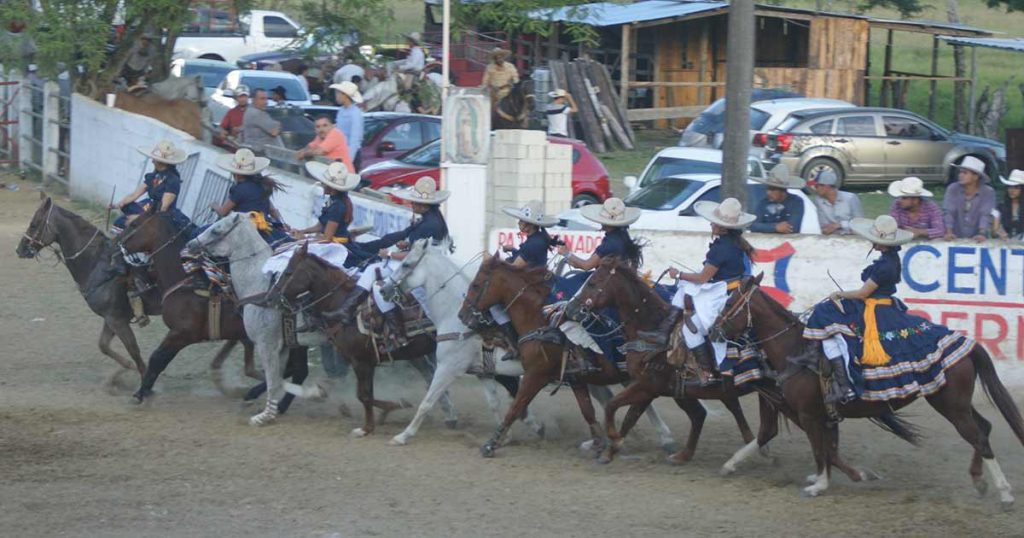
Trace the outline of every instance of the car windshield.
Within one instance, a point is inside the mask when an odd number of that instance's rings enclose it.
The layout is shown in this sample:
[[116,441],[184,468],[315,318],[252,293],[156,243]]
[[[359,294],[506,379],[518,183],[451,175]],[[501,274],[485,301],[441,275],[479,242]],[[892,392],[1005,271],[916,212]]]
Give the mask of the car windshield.
[[399,162],[410,165],[428,167],[438,167],[440,160],[440,142],[435,140],[411,151],[397,158]]
[[293,78],[262,77],[251,75],[241,77],[240,83],[249,87],[251,92],[257,89],[264,89],[270,98],[271,89],[280,86],[285,89],[285,97],[286,101],[308,101],[309,97],[306,91],[297,79]]
[[372,139],[375,135],[386,127],[388,123],[386,119],[369,117],[365,117],[364,126],[364,140]]
[[699,190],[706,183],[699,181],[678,177],[666,177],[640,189],[628,196],[625,200],[626,205],[649,210],[671,210],[675,208]]
[[656,158],[639,182],[640,185],[645,187],[654,182],[668,176],[680,175],[703,174],[721,174],[721,163],[680,158],[664,157],[665,156]]
[[201,65],[191,64],[186,62],[183,71],[183,76],[188,76],[201,75],[203,86],[209,88],[216,88],[228,73],[234,69],[231,65],[220,66],[212,65]]

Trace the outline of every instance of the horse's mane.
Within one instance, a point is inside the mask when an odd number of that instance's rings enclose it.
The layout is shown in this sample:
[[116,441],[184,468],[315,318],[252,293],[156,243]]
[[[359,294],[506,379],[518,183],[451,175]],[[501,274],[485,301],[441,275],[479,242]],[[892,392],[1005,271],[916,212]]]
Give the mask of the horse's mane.
[[549,272],[546,266],[533,267],[529,266],[525,266],[519,267],[496,256],[490,259],[490,263],[494,266],[522,276],[530,284],[537,284],[549,280]]
[[631,284],[652,296],[657,297],[659,301],[655,303],[664,305],[665,301],[655,292],[655,290],[644,281],[637,270],[625,260],[615,257],[607,257],[602,259],[601,267],[611,266],[610,269],[614,269],[618,273],[624,274]]
[[760,294],[768,305],[772,312],[785,320],[789,322],[793,322],[800,323],[799,317],[795,314],[779,303],[765,293],[758,287],[757,292]]
[[328,273],[335,272],[341,273],[347,277],[347,273],[324,259],[314,254],[306,252],[304,255],[305,258],[310,260],[320,267]]
[[90,231],[99,228],[80,215],[68,209],[51,202],[53,208],[57,210],[60,215],[69,220],[70,220],[73,225],[79,227],[83,227]]

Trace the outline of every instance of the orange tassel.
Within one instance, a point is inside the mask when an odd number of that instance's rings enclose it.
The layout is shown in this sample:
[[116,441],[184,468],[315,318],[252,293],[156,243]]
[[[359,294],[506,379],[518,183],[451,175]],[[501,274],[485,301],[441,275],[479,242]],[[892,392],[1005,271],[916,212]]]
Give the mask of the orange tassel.
[[888,364],[890,358],[882,346],[878,330],[875,312],[875,307],[878,305],[888,306],[893,304],[891,298],[867,298],[865,302],[864,318],[863,319],[865,328],[863,339],[863,353],[860,361],[862,365],[869,366],[882,366]]

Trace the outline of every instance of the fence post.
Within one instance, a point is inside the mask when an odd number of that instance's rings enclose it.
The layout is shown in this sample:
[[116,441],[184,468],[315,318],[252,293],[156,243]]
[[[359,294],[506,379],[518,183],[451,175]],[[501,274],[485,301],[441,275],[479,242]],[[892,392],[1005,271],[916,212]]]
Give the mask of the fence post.
[[25,164],[33,161],[34,145],[32,142],[33,128],[33,118],[31,114],[32,108],[32,91],[31,84],[27,84],[20,72],[16,71],[12,79],[18,81],[19,95],[16,105],[16,112],[19,124],[19,168],[24,170],[32,167]]
[[43,183],[47,184],[51,179],[60,182],[59,165],[59,154],[58,154],[60,134],[60,104],[59,100],[60,94],[58,85],[54,82],[48,81],[44,83],[43,90],[42,149],[42,165]]

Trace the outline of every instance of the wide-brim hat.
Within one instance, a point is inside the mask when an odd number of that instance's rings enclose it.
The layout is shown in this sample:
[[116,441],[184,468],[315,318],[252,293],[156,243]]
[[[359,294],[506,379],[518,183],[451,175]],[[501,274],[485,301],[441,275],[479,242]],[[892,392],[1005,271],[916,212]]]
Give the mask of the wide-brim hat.
[[155,161],[171,165],[177,165],[182,163],[187,159],[187,155],[185,151],[175,146],[169,141],[163,140],[153,147],[137,147],[138,151]]
[[343,192],[351,191],[359,186],[361,179],[359,174],[351,173],[343,163],[339,162],[334,162],[327,164],[315,161],[310,161],[305,163],[305,167],[310,176],[326,186],[336,191]]
[[917,177],[912,176],[892,182],[887,189],[889,195],[895,198],[906,197],[916,197],[929,198],[934,195],[924,187],[923,181]]
[[422,41],[422,37],[420,33],[415,31],[401,35],[419,45]]
[[989,180],[989,176],[985,171],[985,163],[976,157],[972,156],[967,156],[958,164],[953,164],[952,166],[958,169],[964,169],[975,173],[979,175],[981,181],[986,182]]
[[1024,170],[1015,169],[1011,172],[1007,178],[1000,177],[1000,181],[1005,185],[1010,186],[1018,186],[1016,187],[1024,186]]
[[559,88],[548,93],[549,98],[556,98],[565,97],[568,95],[566,91],[566,90]]
[[438,190],[434,179],[428,176],[425,176],[418,179],[412,189],[405,189],[392,193],[392,195],[402,200],[414,203],[430,205],[438,205],[444,202],[450,196],[450,192],[445,190]]
[[495,46],[490,52],[489,54],[491,58],[501,58],[503,59],[508,57],[512,52],[499,46]]
[[363,98],[356,84],[350,81],[344,81],[339,83],[330,85],[329,88],[347,95],[354,103],[359,104],[363,103]]
[[219,156],[216,161],[217,166],[234,174],[245,175],[254,175],[258,174],[268,167],[270,163],[270,159],[263,157],[258,157],[250,150],[246,148],[238,149],[234,154],[223,155]]
[[805,180],[798,176],[791,175],[788,167],[782,164],[778,164],[772,169],[767,177],[761,178],[749,178],[753,181],[764,184],[770,187],[785,189],[795,188],[799,189],[805,186]]
[[875,219],[853,218],[850,224],[850,229],[855,233],[877,245],[888,246],[898,246],[910,242],[913,238],[913,233],[906,230],[899,229],[896,221],[891,215],[881,215]]
[[506,214],[518,220],[544,228],[555,226],[559,222],[559,218],[543,214],[543,210],[541,202],[534,200],[529,202],[522,207],[505,207],[501,210]]
[[641,210],[634,207],[628,207],[620,198],[609,198],[602,204],[587,205],[580,209],[581,214],[587,219],[602,225],[614,227],[626,227],[638,220],[641,214]]
[[756,219],[755,215],[742,211],[742,207],[739,201],[734,198],[728,198],[720,203],[709,201],[702,201],[694,203],[694,210],[698,215],[715,224],[728,229],[743,229],[751,225]]

